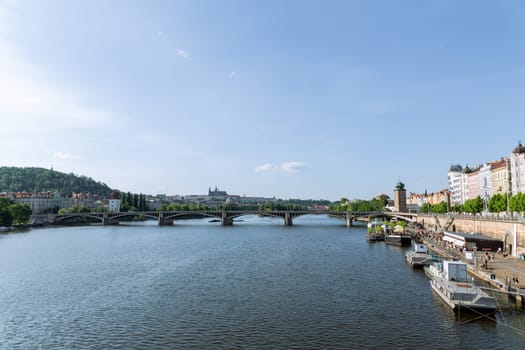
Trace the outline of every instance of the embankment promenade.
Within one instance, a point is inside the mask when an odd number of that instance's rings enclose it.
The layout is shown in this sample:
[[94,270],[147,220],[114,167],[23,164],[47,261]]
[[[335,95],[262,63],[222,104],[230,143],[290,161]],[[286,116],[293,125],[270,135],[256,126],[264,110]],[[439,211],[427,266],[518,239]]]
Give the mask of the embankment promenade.
[[[520,259],[520,254],[525,254],[525,223],[518,220],[472,216],[428,215],[420,214],[417,219],[418,223],[423,224],[428,235],[424,240],[428,247],[439,255],[462,260],[468,263],[468,269],[471,274],[493,286],[499,292],[512,294],[518,305],[523,305],[525,282],[525,261]],[[444,229],[451,228],[453,224],[456,232],[476,233],[502,240],[506,246],[513,243],[515,233],[517,243],[516,256],[493,253],[489,253],[490,259],[486,267],[482,267],[480,261],[467,261],[464,255],[458,250],[429,237],[435,237],[432,233],[436,232],[439,228]]]
[[430,232],[436,232],[440,229],[449,231],[453,231],[465,233],[475,233],[498,239],[504,242],[505,247],[514,242],[514,234],[516,234],[516,256],[525,252],[525,222],[522,217],[502,218],[495,216],[472,215],[430,214],[423,214],[419,213],[417,217],[417,222],[421,224]]

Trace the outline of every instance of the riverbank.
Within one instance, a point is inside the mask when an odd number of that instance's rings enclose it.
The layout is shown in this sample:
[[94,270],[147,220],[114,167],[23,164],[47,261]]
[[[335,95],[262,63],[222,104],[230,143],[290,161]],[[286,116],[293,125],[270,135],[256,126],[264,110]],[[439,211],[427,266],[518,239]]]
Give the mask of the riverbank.
[[514,244],[516,251],[515,256],[525,253],[525,222],[521,216],[513,217],[500,217],[476,215],[428,214],[419,213],[417,217],[417,223],[424,226],[424,234],[435,234],[444,230],[466,233],[475,233],[494,238],[502,241],[509,254],[513,254],[513,248]]
[[[480,252],[472,259],[467,259],[466,255],[455,249],[451,249],[443,245],[438,241],[426,238],[422,240],[427,245],[430,250],[446,259],[455,259],[466,262],[470,274],[494,287],[494,291],[507,294],[516,301],[517,306],[525,306],[525,262],[516,257],[508,256],[498,253],[490,253],[487,254]],[[486,267],[482,266],[482,261],[489,260]]]

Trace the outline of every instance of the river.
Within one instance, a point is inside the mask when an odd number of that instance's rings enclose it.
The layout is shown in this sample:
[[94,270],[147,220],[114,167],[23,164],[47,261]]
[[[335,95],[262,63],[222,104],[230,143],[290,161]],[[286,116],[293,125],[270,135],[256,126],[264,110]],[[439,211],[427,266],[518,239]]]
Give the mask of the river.
[[432,291],[423,270],[412,270],[404,260],[404,249],[379,243],[368,244],[365,239],[366,226],[345,227],[342,221],[319,216],[307,216],[294,219],[294,227],[284,227],[281,219],[247,217],[228,228],[202,220],[177,221],[174,227],[158,227],[153,221],[124,225],[44,228],[0,235],[0,349],[91,349],[110,348],[133,349],[362,349],[522,349],[525,342],[525,313],[509,309],[496,314],[496,321],[485,319],[470,321],[457,317]]

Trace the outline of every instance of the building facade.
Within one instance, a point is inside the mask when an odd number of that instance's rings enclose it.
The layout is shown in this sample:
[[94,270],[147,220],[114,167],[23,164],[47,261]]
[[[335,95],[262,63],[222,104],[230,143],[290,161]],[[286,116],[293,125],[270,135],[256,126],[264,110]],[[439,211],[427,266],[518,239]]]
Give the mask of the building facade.
[[474,199],[478,196],[480,195],[479,190],[479,168],[473,170],[467,174],[467,187],[468,191],[467,200],[470,199]]
[[508,158],[502,158],[501,160],[497,161],[492,164],[491,172],[492,186],[492,195],[499,194],[505,195],[510,192],[510,163]]
[[488,201],[493,194],[492,183],[492,169],[493,163],[485,163],[479,168],[478,175],[479,196],[484,200]]
[[448,173],[448,180],[449,188],[451,195],[451,201],[453,205],[459,205],[463,203],[462,190],[462,174],[463,168],[459,165],[452,165]]
[[120,212],[120,208],[121,200],[119,199],[115,199],[111,198],[113,199],[109,199],[108,204],[108,208],[109,212],[113,212],[117,213]]
[[28,205],[31,209],[33,214],[43,214],[50,213],[60,208],[67,207],[70,201],[66,198],[62,197],[59,192],[10,192],[10,198],[16,202],[23,205],[24,204]]

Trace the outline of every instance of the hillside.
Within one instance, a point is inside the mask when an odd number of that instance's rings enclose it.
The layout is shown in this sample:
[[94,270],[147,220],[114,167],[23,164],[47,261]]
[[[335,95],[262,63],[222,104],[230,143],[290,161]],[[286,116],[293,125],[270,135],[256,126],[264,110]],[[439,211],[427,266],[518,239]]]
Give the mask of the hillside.
[[0,167],[0,192],[19,191],[30,191],[34,192],[49,191],[57,191],[64,195],[71,195],[72,192],[87,192],[107,196],[112,192],[112,189],[105,184],[94,180],[85,176],[79,176],[72,173],[68,174],[52,170],[42,168],[32,167],[23,168],[19,167]]

